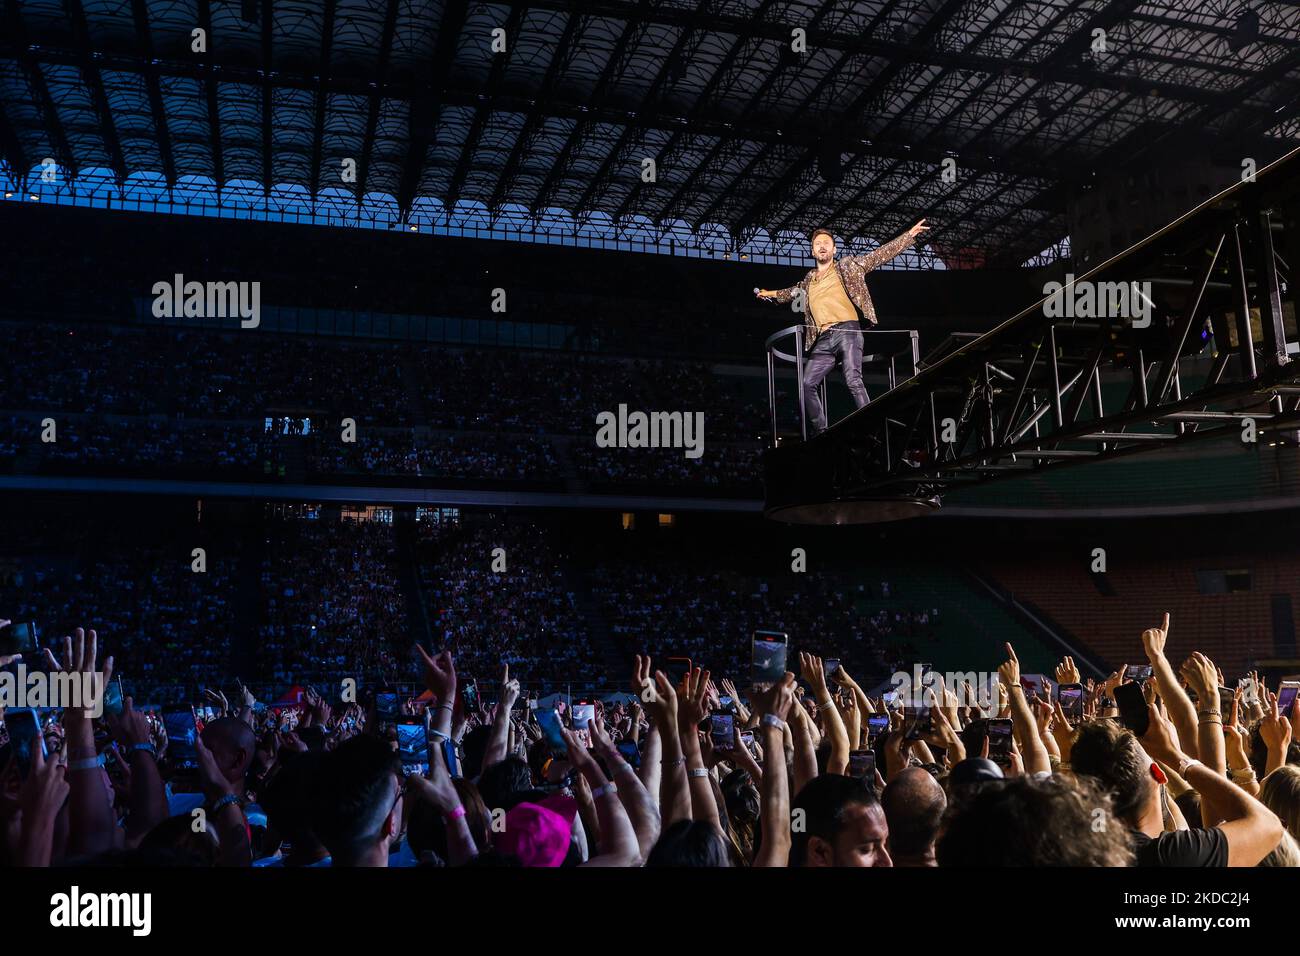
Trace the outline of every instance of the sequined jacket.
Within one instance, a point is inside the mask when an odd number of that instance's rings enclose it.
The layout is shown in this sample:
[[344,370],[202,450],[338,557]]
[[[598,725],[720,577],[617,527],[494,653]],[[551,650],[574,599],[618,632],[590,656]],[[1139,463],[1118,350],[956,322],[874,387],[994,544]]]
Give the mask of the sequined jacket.
[[[848,296],[860,312],[867,325],[875,326],[878,322],[870,294],[867,289],[865,279],[866,274],[894,258],[913,245],[914,237],[905,233],[865,255],[840,257],[832,266],[838,273]],[[799,291],[803,293],[805,336],[805,348],[810,348],[820,333],[810,311],[807,307],[808,288],[817,271],[814,266],[797,285],[778,291],[774,298],[776,302],[787,303],[793,300]]]

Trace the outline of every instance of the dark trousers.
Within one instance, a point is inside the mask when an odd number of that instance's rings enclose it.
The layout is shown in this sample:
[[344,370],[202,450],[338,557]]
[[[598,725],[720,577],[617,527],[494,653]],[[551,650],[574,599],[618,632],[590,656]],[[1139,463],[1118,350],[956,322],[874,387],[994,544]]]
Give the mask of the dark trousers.
[[804,367],[804,406],[810,434],[819,434],[827,428],[827,415],[820,398],[819,387],[837,363],[841,366],[843,376],[856,407],[861,408],[868,403],[869,397],[862,379],[862,365],[864,337],[859,323],[855,321],[833,325],[819,335],[805,358]]

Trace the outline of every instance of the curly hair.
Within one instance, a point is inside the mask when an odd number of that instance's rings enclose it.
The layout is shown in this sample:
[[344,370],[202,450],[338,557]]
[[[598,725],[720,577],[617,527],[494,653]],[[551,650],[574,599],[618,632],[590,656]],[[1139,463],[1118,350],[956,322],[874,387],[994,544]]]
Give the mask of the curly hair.
[[1005,781],[986,784],[950,805],[936,849],[936,859],[941,867],[1055,866],[1088,867],[1122,867],[1132,865],[1133,856],[1128,827],[1114,815],[1110,798],[1097,784],[1085,778],[1019,776]]

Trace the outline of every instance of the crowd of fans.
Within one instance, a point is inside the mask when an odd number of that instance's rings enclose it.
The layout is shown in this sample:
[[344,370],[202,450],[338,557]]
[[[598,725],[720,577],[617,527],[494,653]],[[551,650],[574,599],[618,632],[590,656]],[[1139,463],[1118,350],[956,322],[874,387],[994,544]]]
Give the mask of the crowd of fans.
[[[221,477],[327,480],[335,476],[433,477],[531,482],[581,479],[596,485],[636,484],[755,494],[765,420],[759,379],[720,375],[707,363],[685,360],[636,360],[559,351],[411,349],[407,344],[233,332],[208,332],[145,327],[11,323],[1,329],[12,338],[12,359],[0,388],[0,472],[21,465],[53,474],[89,468],[97,473],[145,477],[188,476],[198,468]],[[597,416],[624,405],[631,411],[703,412],[705,423],[703,456],[686,459],[682,449],[596,448]],[[355,441],[343,441],[343,420],[355,423]],[[43,420],[54,418],[58,439],[49,442]]]
[[679,561],[610,562],[591,571],[593,589],[612,631],[628,654],[644,651],[657,656],[676,654],[713,662],[716,667],[732,674],[747,666],[748,642],[755,629],[768,629],[795,634],[819,633],[824,653],[858,665],[873,676],[883,673],[884,658],[854,603],[856,586],[835,574],[813,571],[800,574],[798,587],[780,587],[767,580],[735,571],[683,567]]
[[47,633],[69,632],[82,609],[113,634],[118,669],[143,695],[140,699],[169,704],[182,699],[196,687],[220,682],[229,673],[231,640],[235,630],[233,591],[234,560],[215,549],[204,555],[204,572],[195,573],[191,550],[145,542],[106,544],[103,538],[96,538],[93,553],[83,562],[63,567],[31,562],[13,562],[0,584],[8,616],[20,621],[40,621]]
[[[658,659],[636,654],[623,695],[603,700],[528,698],[508,664],[497,679],[469,682],[452,646],[432,656],[417,646],[424,688],[400,699],[386,687],[357,700],[307,687],[298,701],[266,702],[242,684],[226,680],[189,710],[160,717],[126,698],[100,719],[76,706],[42,715],[34,732],[29,711],[4,713],[0,853],[10,866],[99,862],[229,867],[520,866],[723,867],[1300,866],[1300,702],[1285,684],[1275,689],[1250,673],[1229,689],[1212,661],[1196,650],[1175,665],[1168,616],[1135,640],[1134,657],[1146,656],[1150,676],[1124,668],[1101,681],[1084,681],[1068,656],[1055,669],[1058,690],[1028,689],[1010,644],[991,688],[937,675],[904,693],[870,696],[847,667],[791,647],[789,669],[743,689],[742,671],[695,666],[671,681]],[[45,667],[112,681],[119,644],[116,633],[78,630],[46,651]],[[206,824],[196,828],[190,810],[203,806]]]
[[409,644],[405,598],[398,567],[393,526],[382,522],[298,520],[277,523],[270,529],[260,577],[264,617],[257,645],[257,674],[279,686],[326,681],[348,677],[368,685],[382,682],[396,670],[395,650]]
[[603,681],[600,658],[579,607],[575,584],[563,568],[570,562],[547,528],[528,522],[504,522],[471,526],[421,524],[419,564],[435,646],[450,649],[461,662],[462,671],[477,676],[493,674],[504,663],[532,687],[543,681],[553,685],[568,681],[583,685]]
[[553,445],[544,439],[522,435],[421,433],[408,429],[359,437],[355,443],[340,443],[333,434],[318,435],[307,458],[308,470],[320,474],[346,474],[527,481],[539,482],[556,479],[563,471]]

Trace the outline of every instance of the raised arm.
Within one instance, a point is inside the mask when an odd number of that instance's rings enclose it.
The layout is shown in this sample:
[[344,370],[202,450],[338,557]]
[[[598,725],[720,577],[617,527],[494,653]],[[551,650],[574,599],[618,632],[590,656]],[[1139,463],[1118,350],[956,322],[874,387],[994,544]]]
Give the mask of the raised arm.
[[824,714],[825,729],[830,741],[831,749],[826,768],[828,773],[844,774],[848,766],[850,747],[848,731],[827,687],[822,659],[814,655],[801,652],[800,657],[802,674],[813,690],[820,713]]
[[429,769],[426,777],[414,776],[408,778],[410,787],[419,798],[427,801],[442,815],[446,830],[448,863],[454,867],[470,862],[478,856],[478,849],[468,825],[463,804],[447,766],[442,748],[436,747],[429,754]]
[[[69,852],[74,855],[92,855],[113,848],[117,836],[112,797],[99,764],[92,721],[84,707],[65,707],[62,718],[68,762],[66,776],[71,790]],[[47,647],[47,658],[54,671],[62,670],[74,674],[84,688],[87,678],[101,680],[100,693],[107,687],[112,675],[113,658],[106,659],[101,675],[96,671],[98,655],[96,631],[77,628],[72,638],[64,637],[64,663],[61,667]],[[82,700],[83,705],[89,706],[91,702]]]
[[[1188,686],[1197,695],[1197,731],[1193,738],[1196,742],[1196,752],[1189,755],[1196,756],[1210,769],[1220,774],[1226,774],[1226,761],[1217,669],[1207,656],[1195,651],[1179,670]],[[1180,731],[1179,740],[1183,739]]]
[[1283,837],[1284,828],[1277,816],[1264,805],[1223,776],[1181,750],[1175,740],[1172,722],[1163,717],[1154,704],[1148,704],[1149,729],[1141,741],[1148,754],[1154,759],[1175,768],[1201,796],[1203,806],[1208,803],[1228,842],[1228,866],[1254,867],[1275,848]]
[[106,719],[111,734],[120,746],[130,769],[130,813],[127,820],[126,835],[128,844],[133,845],[159,823],[167,818],[167,804],[164,786],[158,768],[156,751],[151,741],[151,730],[145,714],[134,711],[132,696],[124,698],[122,713]]
[[680,820],[692,818],[691,795],[687,782],[686,763],[678,731],[676,694],[668,678],[661,671],[651,671],[651,657],[636,655],[634,683],[643,705],[650,714],[659,734],[662,752],[659,803],[662,824],[665,828]]
[[761,739],[766,766],[760,790],[761,839],[754,861],[754,867],[787,867],[792,842],[791,833],[789,779],[784,766],[784,724],[795,704],[793,692],[795,681],[794,674],[787,672],[782,679],[766,692],[755,695],[752,702],[759,721],[757,733]]
[[19,844],[19,865],[31,867],[47,867],[51,865],[56,820],[71,790],[65,776],[65,768],[56,755],[45,756],[43,746],[33,746],[29,773],[19,792],[19,801],[22,811]]
[[[819,775],[814,742],[811,735],[812,718],[802,703],[796,698],[785,719],[786,723],[783,732],[781,753],[784,754],[784,737],[787,732],[791,738],[793,757],[793,786],[796,793],[800,792],[806,784]],[[768,750],[764,744],[765,759],[770,759]]]
[[660,822],[656,806],[649,793],[634,770],[621,754],[599,720],[594,720],[589,723],[593,748],[611,774],[611,779],[617,786],[617,793],[635,832],[641,860],[646,858],[660,835]]
[[604,774],[573,731],[565,729],[563,733],[568,750],[570,763],[580,772],[589,785],[599,821],[599,853],[581,865],[624,867],[638,865],[641,861],[637,835],[620,798],[619,787],[615,781],[606,781]]
[[1195,757],[1199,755],[1196,708],[1182,686],[1165,652],[1170,626],[1170,616],[1167,611],[1163,616],[1161,627],[1146,629],[1142,635],[1142,643],[1162,700],[1165,704],[1168,714],[1178,733],[1179,739],[1186,752]]
[[682,751],[685,757],[692,808],[692,818],[697,821],[706,821],[721,829],[720,816],[709,773],[704,762],[697,728],[708,713],[706,699],[709,671],[694,667],[684,678],[679,688],[678,713],[678,727]]
[[851,257],[852,264],[864,272],[869,272],[888,262],[912,246],[920,234],[930,228],[923,218],[902,234],[867,254]]
[[1023,688],[1020,683],[1020,664],[1012,646],[1008,642],[1005,646],[1009,659],[999,667],[999,677],[1007,692],[1015,733],[1022,742],[1024,766],[1027,774],[1050,772],[1051,766],[1048,752],[1042,741],[1037,723],[1026,700]]
[[497,706],[488,743],[482,764],[483,770],[505,759],[507,753],[511,711],[519,696],[520,688],[518,679],[512,680],[509,676],[509,668],[508,663],[504,665]]

